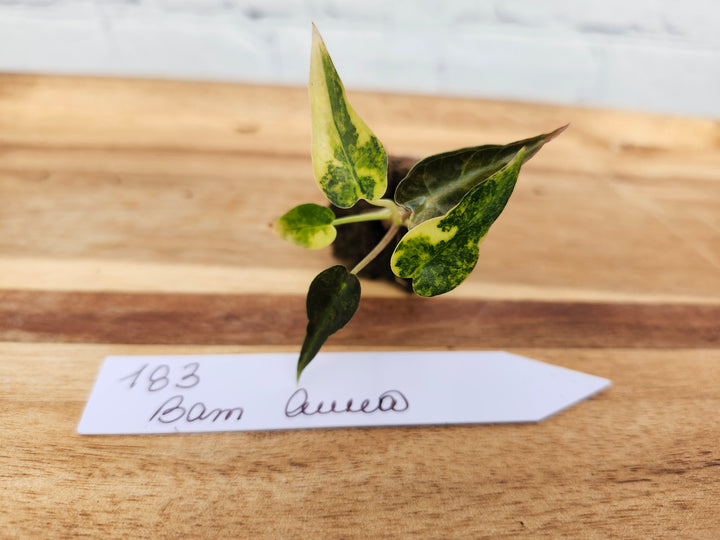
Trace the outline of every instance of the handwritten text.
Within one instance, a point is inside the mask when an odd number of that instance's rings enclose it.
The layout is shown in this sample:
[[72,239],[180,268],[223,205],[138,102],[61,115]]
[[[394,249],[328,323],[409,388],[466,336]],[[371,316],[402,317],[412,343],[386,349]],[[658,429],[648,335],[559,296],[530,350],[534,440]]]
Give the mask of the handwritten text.
[[301,415],[310,416],[318,414],[330,414],[355,413],[372,414],[378,412],[403,412],[409,408],[409,403],[406,397],[398,390],[387,390],[374,400],[364,399],[356,404],[352,398],[343,404],[334,400],[327,404],[321,400],[314,405],[310,400],[307,389],[299,388],[289,398],[285,407],[285,417],[292,418]]

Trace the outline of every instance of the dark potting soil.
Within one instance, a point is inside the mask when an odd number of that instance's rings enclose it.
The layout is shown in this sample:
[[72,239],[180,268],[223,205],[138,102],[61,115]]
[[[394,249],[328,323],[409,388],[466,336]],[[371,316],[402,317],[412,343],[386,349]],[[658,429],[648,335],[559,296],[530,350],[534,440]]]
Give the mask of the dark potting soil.
[[[349,268],[353,267],[369,252],[376,246],[383,237],[390,225],[381,221],[372,221],[338,226],[336,239],[333,245],[333,255]],[[395,247],[407,230],[403,226],[387,247],[357,275],[361,277],[371,279],[381,279],[395,283],[407,290],[412,291],[410,280],[395,276],[390,267],[390,259]],[[384,197],[392,199],[397,186],[417,160],[413,158],[388,156],[388,188]],[[365,201],[359,201],[355,206],[349,209],[343,209],[330,205],[336,216],[341,217],[366,211],[378,209]]]

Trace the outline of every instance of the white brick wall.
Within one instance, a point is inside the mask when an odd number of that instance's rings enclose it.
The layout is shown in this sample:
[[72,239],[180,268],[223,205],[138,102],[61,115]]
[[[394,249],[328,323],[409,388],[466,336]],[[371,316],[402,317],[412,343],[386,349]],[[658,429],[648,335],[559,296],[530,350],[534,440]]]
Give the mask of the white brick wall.
[[470,0],[71,0],[0,0],[0,71],[105,74],[306,84],[311,20],[318,25],[348,87],[432,93],[440,93],[639,109],[720,118],[720,3],[716,0]]

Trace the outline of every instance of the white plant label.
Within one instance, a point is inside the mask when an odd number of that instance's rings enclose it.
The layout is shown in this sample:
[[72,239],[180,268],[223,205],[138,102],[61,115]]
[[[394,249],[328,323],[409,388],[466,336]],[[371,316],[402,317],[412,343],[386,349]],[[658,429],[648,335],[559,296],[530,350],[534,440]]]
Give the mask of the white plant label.
[[297,354],[187,355],[159,356],[112,356],[105,359],[78,427],[80,434],[146,434],[371,426],[537,422],[608,387],[609,380],[504,352],[380,352],[320,353],[304,371],[299,382],[295,380]]

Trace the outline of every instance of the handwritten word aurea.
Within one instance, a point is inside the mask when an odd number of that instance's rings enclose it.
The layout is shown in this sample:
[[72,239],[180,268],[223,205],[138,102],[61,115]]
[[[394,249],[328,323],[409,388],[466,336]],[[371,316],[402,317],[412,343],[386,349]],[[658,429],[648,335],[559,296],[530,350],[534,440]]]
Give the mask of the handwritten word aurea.
[[376,400],[364,399],[356,404],[352,398],[343,404],[334,400],[327,404],[321,400],[314,405],[310,400],[308,392],[305,388],[299,388],[289,398],[285,407],[285,417],[292,418],[302,415],[309,416],[320,414],[334,414],[353,413],[372,414],[378,412],[403,412],[409,408],[409,403],[406,397],[398,390],[388,390],[379,395]]

